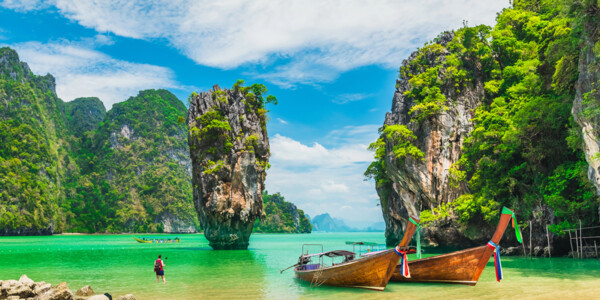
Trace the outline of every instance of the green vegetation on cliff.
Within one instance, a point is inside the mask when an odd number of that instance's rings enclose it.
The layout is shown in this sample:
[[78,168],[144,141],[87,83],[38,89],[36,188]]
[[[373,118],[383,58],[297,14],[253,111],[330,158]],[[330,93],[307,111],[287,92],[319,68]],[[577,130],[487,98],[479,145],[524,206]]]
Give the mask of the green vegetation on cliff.
[[[423,159],[424,153],[412,143],[416,138],[414,133],[404,125],[391,125],[380,127],[379,132],[380,136],[377,141],[369,145],[368,150],[374,151],[375,161],[370,164],[364,174],[368,178],[374,179],[377,187],[380,191],[381,201],[387,201],[389,191],[392,189],[392,182],[385,173],[386,167],[385,157],[386,153],[386,140],[392,145],[392,149],[396,163],[401,164],[406,158],[417,159]],[[385,202],[383,206],[386,207]]]
[[183,103],[167,90],[145,90],[123,102],[115,104],[93,133],[88,147],[84,147],[80,154],[90,161],[82,170],[82,175],[76,182],[76,191],[68,203],[70,214],[68,231],[83,232],[161,232],[165,229],[163,223],[172,223],[173,229],[188,231],[195,230],[198,226],[197,218],[192,202],[189,159],[187,149],[186,129],[178,123],[178,119],[185,116],[187,111]]
[[197,231],[198,223],[192,201],[189,158],[186,129],[177,122],[186,116],[187,109],[174,95],[165,90],[149,90],[116,105],[107,113],[101,101],[94,97],[78,99],[65,103],[56,96],[53,76],[35,76],[26,64],[20,61],[16,52],[9,48],[0,48],[0,234],[48,234],[54,232],[159,232],[164,230]]
[[284,197],[279,193],[269,195],[267,191],[264,191],[262,195],[263,201],[263,210],[266,216],[263,222],[257,219],[254,226],[253,232],[270,233],[310,233],[312,230],[312,226],[302,210],[298,209],[295,205],[289,202],[285,201]]
[[75,99],[69,102],[64,102],[69,129],[75,136],[80,136],[85,132],[91,131],[97,128],[99,124],[104,118],[106,114],[106,110],[102,102],[96,97],[84,97]]
[[67,150],[62,146],[65,128],[62,118],[63,113],[61,100],[57,98],[53,90],[54,80],[51,76],[36,76],[32,74],[27,65],[19,61],[17,53],[9,48],[0,48],[0,233],[50,233],[52,228],[59,228],[63,226],[62,212],[59,208],[64,201],[61,185],[61,179],[65,174],[64,166],[68,164]]
[[495,57],[490,69],[480,71],[485,80],[486,97],[475,113],[475,128],[465,143],[462,156],[455,168],[458,180],[467,180],[471,193],[459,197],[452,205],[463,223],[480,222],[495,223],[499,216],[499,208],[504,205],[516,209],[523,219],[532,219],[545,206],[550,207],[557,219],[552,229],[573,228],[579,218],[586,224],[597,223],[598,199],[592,186],[586,177],[587,167],[581,145],[580,129],[574,121],[571,114],[575,90],[581,29],[579,22],[581,15],[572,5],[571,1],[555,2],[515,1],[514,8],[505,10],[498,16],[496,27],[484,38],[491,39],[490,48]]
[[[499,14],[494,29],[487,26],[464,27],[454,32],[452,39],[444,46],[438,41],[448,35],[442,35],[419,50],[416,56],[407,66],[401,69],[401,77],[408,80],[409,89],[404,95],[414,100],[410,113],[413,122],[420,122],[438,115],[454,104],[450,101],[474,81],[483,83],[485,95],[473,116],[474,128],[464,143],[461,158],[450,169],[452,185],[467,184],[469,192],[450,203],[423,212],[422,219],[426,222],[452,213],[458,216],[459,222],[472,228],[482,224],[494,225],[498,220],[502,205],[515,209],[522,220],[538,219],[548,207],[554,215],[553,231],[571,227],[580,219],[585,224],[597,224],[599,200],[592,185],[586,177],[587,165],[582,148],[581,130],[571,115],[578,72],[578,61],[581,50],[581,37],[586,21],[598,8],[597,1],[551,1],[519,0]],[[378,185],[389,183],[381,157],[385,154],[385,143],[378,141],[370,146],[376,150],[376,160],[365,173],[375,177]]]

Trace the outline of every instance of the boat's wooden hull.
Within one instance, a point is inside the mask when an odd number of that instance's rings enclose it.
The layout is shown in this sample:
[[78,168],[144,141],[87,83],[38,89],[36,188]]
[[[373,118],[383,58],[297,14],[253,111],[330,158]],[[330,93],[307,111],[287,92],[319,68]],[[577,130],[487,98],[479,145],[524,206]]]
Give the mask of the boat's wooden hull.
[[383,291],[386,286],[400,258],[392,248],[379,254],[365,257],[346,263],[324,268],[312,270],[299,270],[298,268],[294,269],[296,277],[310,283],[314,286],[325,285],[360,288]]
[[[309,270],[304,270],[299,267],[294,268],[296,277],[302,280],[309,282],[312,286],[324,285],[359,288],[374,290],[383,291],[387,285],[400,259],[400,255],[396,253],[394,249],[390,249],[376,253],[348,262],[324,268]],[[415,222],[408,222],[404,236],[398,245],[399,249],[406,249],[411,240],[413,235],[417,229],[416,225],[420,220],[417,218],[411,217]]]
[[483,261],[487,262],[494,251],[486,246],[481,246],[464,250],[417,260],[409,261],[410,278],[406,278],[402,276],[399,267],[396,268],[391,278],[391,282],[430,282],[475,285],[479,278],[483,269],[479,270],[480,263]]
[[[488,262],[494,250],[486,245],[431,257],[412,261],[409,261],[408,266],[412,277],[408,278],[401,276],[401,271],[399,265],[395,270],[390,280],[394,282],[428,282],[449,283],[475,285]],[[495,232],[491,239],[494,244],[498,244],[503,235],[512,215],[503,213],[501,216]]]

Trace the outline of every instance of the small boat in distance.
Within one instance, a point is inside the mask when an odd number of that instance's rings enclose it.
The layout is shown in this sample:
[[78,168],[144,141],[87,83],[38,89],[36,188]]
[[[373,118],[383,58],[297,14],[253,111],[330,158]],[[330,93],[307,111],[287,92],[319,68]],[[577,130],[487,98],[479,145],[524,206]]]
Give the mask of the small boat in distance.
[[147,237],[143,237],[139,238],[133,237],[133,239],[140,243],[180,243],[180,239],[179,237],[171,238],[163,238]]
[[428,282],[476,285],[480,276],[488,262],[492,254],[495,253],[496,276],[498,281],[502,278],[502,274],[499,255],[499,246],[497,246],[504,233],[509,221],[512,219],[518,241],[521,242],[521,238],[514,212],[508,208],[504,207],[496,230],[490,242],[486,245],[440,255],[411,261],[407,263],[412,277],[408,278],[401,275],[401,269],[397,266],[391,278],[391,282]]
[[[356,253],[344,250],[337,250],[325,252],[322,251],[322,244],[320,253],[310,254],[304,252],[304,247],[309,245],[303,245],[302,252],[297,264],[290,267],[294,267],[295,276],[300,279],[310,283],[313,286],[325,285],[347,287],[360,288],[383,291],[389,281],[396,266],[401,258],[405,261],[407,247],[410,242],[419,222],[419,218],[411,217],[407,225],[403,239],[396,248],[373,252],[368,252],[357,258]],[[324,261],[324,257],[328,257],[332,258],[332,263],[328,266]],[[336,257],[342,258],[342,261],[338,263],[333,263]]]

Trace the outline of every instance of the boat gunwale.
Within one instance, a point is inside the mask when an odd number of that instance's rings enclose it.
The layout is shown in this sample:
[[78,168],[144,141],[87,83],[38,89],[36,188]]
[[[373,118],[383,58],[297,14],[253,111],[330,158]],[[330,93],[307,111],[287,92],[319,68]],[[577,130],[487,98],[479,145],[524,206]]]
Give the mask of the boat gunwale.
[[488,247],[485,245],[483,246],[478,246],[464,249],[455,251],[453,252],[436,255],[429,257],[419,259],[415,260],[409,261],[409,265],[412,263],[416,262],[420,262],[430,260],[436,259],[449,257],[450,256],[461,255],[465,253],[466,252],[481,248]]
[[376,258],[385,254],[387,254],[392,251],[394,251],[394,249],[387,249],[377,254],[358,258],[351,261],[334,265],[326,267],[308,270],[300,270],[296,269],[299,267],[294,268],[294,271],[300,273],[308,274],[312,272],[324,271],[325,270],[342,267],[343,266],[348,266],[356,263],[360,263],[369,260]]

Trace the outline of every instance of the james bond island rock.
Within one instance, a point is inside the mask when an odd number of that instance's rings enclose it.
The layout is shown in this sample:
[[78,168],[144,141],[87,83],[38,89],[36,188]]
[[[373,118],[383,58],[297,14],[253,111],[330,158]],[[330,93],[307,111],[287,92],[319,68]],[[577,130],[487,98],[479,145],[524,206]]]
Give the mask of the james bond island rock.
[[211,91],[191,94],[187,123],[189,132],[188,139],[192,164],[192,178],[194,203],[205,235],[213,249],[247,249],[249,237],[257,217],[262,218],[263,214],[262,195],[270,151],[266,127],[266,103],[276,103],[277,99],[272,96],[265,97],[267,90],[264,85],[256,84],[245,88],[241,79],[229,90],[215,85]]
[[[401,236],[407,215],[419,214],[426,240],[433,244],[446,245],[485,243],[495,228],[502,206],[513,207],[527,231],[531,220],[533,235],[532,246],[542,249],[547,246],[545,225],[549,225],[552,248],[569,247],[559,236],[564,228],[574,228],[581,219],[584,226],[598,223],[599,199],[593,186],[597,177],[599,98],[597,94],[600,50],[598,39],[598,5],[592,1],[572,6],[568,11],[562,3],[519,0],[499,14],[495,28],[484,26],[464,27],[453,33],[445,33],[415,52],[402,65],[391,112],[387,114],[378,140],[371,145],[376,159],[364,174],[375,179],[385,221],[387,242],[394,245]],[[515,240],[513,235],[505,240],[508,245]],[[587,158],[590,163],[590,184]],[[584,130],[574,120],[570,110]]]

